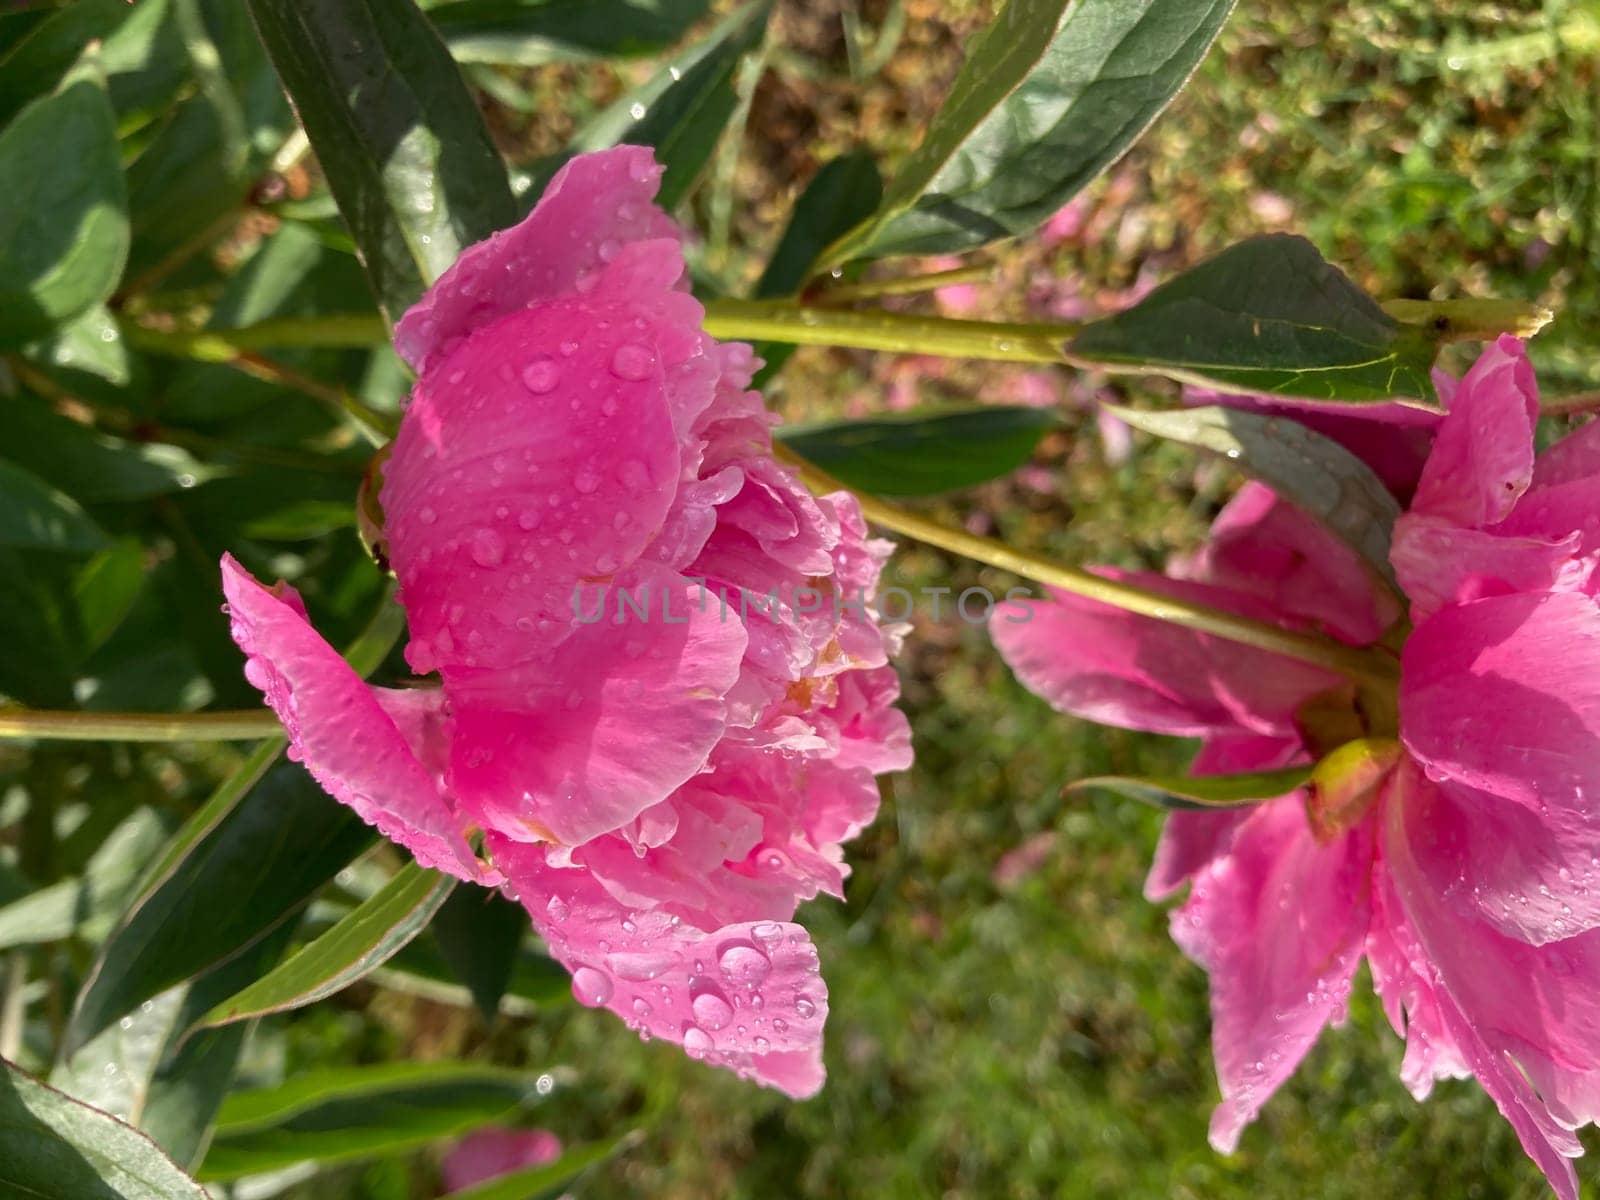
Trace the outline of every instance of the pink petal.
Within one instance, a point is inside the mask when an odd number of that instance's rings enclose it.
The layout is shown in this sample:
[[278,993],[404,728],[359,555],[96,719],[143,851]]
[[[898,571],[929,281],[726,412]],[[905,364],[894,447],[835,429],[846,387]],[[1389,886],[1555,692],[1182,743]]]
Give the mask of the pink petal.
[[512,312],[553,297],[589,290],[602,269],[628,244],[660,240],[677,243],[681,236],[674,222],[653,203],[662,170],[647,147],[620,146],[574,158],[553,177],[535,208],[521,223],[470,247],[395,327],[395,345],[401,356],[422,374],[437,354],[450,352],[452,342]]
[[1535,463],[1532,490],[1559,486],[1571,483],[1587,483],[1600,476],[1600,421],[1592,421],[1550,446],[1538,456]]
[[512,1172],[553,1162],[561,1156],[562,1148],[559,1138],[548,1130],[489,1128],[473,1132],[456,1145],[441,1163],[441,1181],[448,1192],[463,1190]]
[[[1014,601],[997,606],[990,620],[991,637],[1022,683],[1061,711],[1101,723],[1183,736],[1230,732],[1252,732],[1279,737],[1294,733],[1294,711],[1305,699],[1338,683],[1333,675],[1277,656],[1052,590],[1052,602]],[[1267,604],[1236,591],[1154,575],[1102,569],[1099,573],[1113,579],[1126,579],[1148,589],[1269,621],[1275,616]]]
[[1411,511],[1439,517],[1467,527],[1484,527],[1504,519],[1530,483],[1533,470],[1533,431],[1538,412],[1537,384],[1521,341],[1505,335],[1487,349],[1460,383],[1450,409],[1440,427],[1412,503]]
[[1436,774],[1523,804],[1537,812],[1559,806],[1587,823],[1600,795],[1600,607],[1589,597],[1571,593],[1495,597],[1444,609],[1418,626],[1403,649],[1400,700],[1402,737],[1410,751]]
[[[1595,1118],[1593,1085],[1600,1057],[1600,930],[1537,948],[1506,937],[1482,923],[1462,916],[1439,896],[1415,857],[1427,834],[1415,826],[1406,788],[1415,784],[1402,778],[1400,791],[1386,806],[1381,849],[1387,869],[1376,873],[1385,909],[1405,913],[1405,922],[1390,922],[1397,943],[1413,970],[1432,985],[1441,1023],[1467,1066],[1518,1133],[1520,1141],[1561,1196],[1576,1200],[1576,1183],[1568,1159],[1582,1153],[1580,1143],[1563,1125],[1575,1125]],[[1583,1104],[1583,1111],[1551,1112],[1550,1101]]]
[[1210,1142],[1221,1153],[1233,1152],[1243,1129],[1300,1062],[1326,1024],[1343,1022],[1352,973],[1359,962],[1368,926],[1367,877],[1371,860],[1371,825],[1366,822],[1329,845],[1319,844],[1311,834],[1300,798],[1288,797],[1258,806],[1235,834],[1228,854],[1197,875],[1188,901],[1171,915],[1174,940],[1210,974],[1215,1058],[1223,1099],[1211,1118]]
[[509,843],[491,835],[491,848],[553,955],[573,973],[573,994],[585,1005],[609,1008],[643,1036],[680,1044],[691,1057],[725,1067],[801,1100],[815,1094],[823,1084],[822,1033],[828,1009],[826,986],[820,976],[816,951],[802,926],[778,921],[738,922],[706,932],[659,910],[632,913],[609,897],[586,871],[554,868],[541,847]]
[[[1211,811],[1175,811],[1167,816],[1144,888],[1144,897],[1153,901],[1165,898],[1213,860],[1226,854],[1236,831],[1252,815],[1249,807]],[[1210,737],[1190,765],[1190,773],[1197,776],[1279,769],[1304,760],[1304,751],[1297,739],[1270,738],[1251,735]]]
[[463,837],[467,822],[454,812],[435,775],[424,763],[441,757],[437,708],[418,694],[390,693],[368,687],[342,657],[312,629],[292,588],[274,592],[263,587],[229,554],[222,559],[222,576],[234,640],[247,656],[246,675],[263,693],[289,735],[292,751],[323,788],[393,840],[410,850],[420,863],[468,880],[495,885],[501,877],[478,862]]
[[1390,594],[1376,585],[1373,574],[1353,549],[1324,526],[1260,483],[1246,483],[1216,518],[1207,542],[1183,574],[1190,578],[1260,596],[1284,613],[1315,622],[1356,645],[1376,641],[1402,614]]
[[[1575,589],[1587,578],[1587,570],[1573,570],[1580,540],[1575,534],[1558,540],[1507,534],[1508,520],[1495,533],[1459,526],[1449,520],[1425,514],[1406,513],[1397,521],[1390,555],[1397,577],[1411,602],[1412,621],[1422,621],[1446,605],[1467,603],[1481,598],[1512,593]],[[1527,497],[1518,506],[1518,513],[1527,505]]]
[[516,840],[554,840],[574,846],[631,821],[700,771],[725,729],[725,694],[737,678],[747,639],[737,619],[724,619],[699,587],[654,564],[642,564],[582,605],[589,616],[603,603],[603,621],[577,625],[543,657],[450,671],[445,680],[457,722],[449,775],[453,789],[486,826]]

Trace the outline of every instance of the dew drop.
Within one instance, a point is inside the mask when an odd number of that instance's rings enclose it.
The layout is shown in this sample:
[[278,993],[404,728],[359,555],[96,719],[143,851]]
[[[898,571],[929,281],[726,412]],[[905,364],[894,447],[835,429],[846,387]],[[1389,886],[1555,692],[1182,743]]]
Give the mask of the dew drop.
[[541,356],[528,363],[522,370],[522,381],[529,391],[538,394],[548,394],[559,385],[561,372],[555,361],[546,356]]
[[691,1005],[696,1022],[701,1026],[711,1030],[721,1029],[731,1021],[734,1011],[732,1005],[721,995],[713,990],[705,990],[694,996]]
[[552,895],[547,905],[547,913],[556,922],[564,922],[570,914],[570,907],[564,899],[557,895]]
[[797,996],[794,1002],[794,1011],[801,1019],[810,1019],[816,1014],[816,1006],[810,999],[804,996]]
[[706,1031],[695,1025],[691,1025],[684,1031],[683,1046],[686,1054],[690,1057],[696,1059],[702,1059],[716,1047],[714,1041]]
[[753,945],[736,943],[722,950],[718,962],[723,975],[731,981],[747,988],[754,988],[764,980],[771,971],[771,962],[765,954]]
[[597,1007],[604,1004],[612,996],[612,982],[603,972],[587,966],[580,966],[573,972],[572,987],[575,998],[582,1004],[589,1007]]
[[599,473],[592,464],[587,464],[580,469],[575,477],[573,486],[580,494],[591,494],[598,488],[600,481]]
[[611,365],[612,372],[621,379],[633,381],[645,379],[649,375],[654,362],[654,356],[650,349],[638,343],[629,343],[618,348],[612,356]]
[[474,532],[470,550],[473,560],[479,565],[487,568],[499,565],[503,560],[505,549],[505,542],[502,536],[493,529],[484,528]]

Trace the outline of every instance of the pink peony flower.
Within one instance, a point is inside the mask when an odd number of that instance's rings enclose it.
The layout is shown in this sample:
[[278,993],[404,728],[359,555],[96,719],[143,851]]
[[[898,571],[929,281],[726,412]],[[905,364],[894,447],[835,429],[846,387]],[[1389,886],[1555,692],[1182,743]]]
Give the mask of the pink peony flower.
[[[1031,622],[1002,608],[992,622],[997,645],[1025,684],[1067,712],[1126,727],[1204,737],[1195,774],[1261,770],[1312,761],[1351,737],[1373,738],[1369,772],[1341,789],[1304,790],[1248,808],[1170,815],[1146,887],[1152,899],[1192,884],[1171,922],[1175,939],[1211,976],[1214,1047],[1223,1100],[1212,1117],[1211,1143],[1225,1153],[1329,1023],[1343,1022],[1353,971],[1364,956],[1390,1021],[1407,1043],[1401,1078],[1419,1100],[1439,1078],[1475,1076],[1562,1198],[1575,1198],[1576,1129],[1600,1116],[1600,653],[1595,564],[1600,545],[1600,424],[1590,425],[1534,459],[1535,382],[1519,342],[1506,337],[1486,351],[1451,397],[1392,551],[1417,626],[1404,642],[1397,695],[1357,709],[1351,687],[1317,669],[1066,596],[1033,606]],[[1318,629],[1352,644],[1371,644],[1402,614],[1345,545],[1263,487],[1248,484],[1220,515],[1209,544],[1174,577],[1143,577],[1147,585],[1296,628]]]
[[460,1141],[443,1160],[440,1167],[441,1181],[448,1192],[462,1191],[512,1172],[553,1163],[562,1154],[562,1144],[555,1134],[543,1129],[486,1128],[475,1132]]
[[[519,898],[585,1004],[610,1008],[637,1031],[801,1097],[819,1089],[826,992],[807,933],[791,920],[798,902],[822,892],[840,896],[846,871],[840,846],[872,819],[879,799],[874,774],[909,766],[911,752],[886,636],[868,603],[889,545],[871,539],[849,494],[813,498],[771,454],[771,417],[749,385],[755,361],[746,345],[720,345],[701,332],[702,309],[687,291],[679,228],[652,203],[661,171],[645,148],[622,147],[572,160],[523,223],[469,249],[396,327],[396,347],[420,374],[387,465],[381,495],[390,554],[410,628],[407,662],[438,685],[394,690],[366,687],[314,631],[292,589],[261,587],[230,557],[222,567],[235,638],[300,757],[323,786],[429,865]],[[479,861],[467,839],[478,831],[488,861]]]

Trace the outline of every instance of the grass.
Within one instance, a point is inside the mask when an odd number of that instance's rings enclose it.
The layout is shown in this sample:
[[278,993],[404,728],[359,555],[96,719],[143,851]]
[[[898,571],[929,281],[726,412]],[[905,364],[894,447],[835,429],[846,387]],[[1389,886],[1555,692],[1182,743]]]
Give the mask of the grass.
[[[1204,1130],[1214,1100],[1204,978],[1167,939],[1165,913],[1139,895],[1160,816],[1104,795],[1062,797],[1062,785],[1086,774],[1180,766],[1189,747],[1060,718],[1011,680],[980,629],[923,616],[900,664],[919,749],[917,767],[891,784],[880,820],[852,849],[848,899],[806,908],[832,990],[827,1090],[798,1106],[687,1061],[672,1047],[639,1044],[614,1021],[574,1009],[494,1035],[497,1058],[575,1067],[581,1080],[546,1122],[573,1143],[639,1124],[645,1138],[592,1179],[585,1194],[672,1197],[1429,1197],[1537,1197],[1548,1193],[1492,1104],[1472,1083],[1446,1083],[1418,1106],[1397,1081],[1401,1047],[1362,984],[1346,1028],[1328,1033],[1228,1159],[1210,1152]],[[1580,37],[1595,8],[1574,3],[1242,1],[1216,52],[1148,138],[1092,192],[1087,235],[1052,252],[1031,244],[999,250],[984,315],[1022,315],[1041,292],[1074,290],[1092,309],[1252,232],[1302,231],[1368,287],[1385,296],[1498,295],[1557,303],[1563,315],[1535,349],[1551,391],[1596,386],[1593,324],[1600,281],[1600,100],[1593,45]],[[736,200],[725,270],[735,278],[755,271],[798,187],[818,162],[866,137],[889,160],[906,148],[937,103],[986,4],[906,0],[907,33],[880,72],[852,81],[836,4],[780,4],[774,68],[754,97],[747,148],[729,177]],[[1059,375],[1046,379],[1068,406],[1068,430],[1046,441],[1033,471],[941,506],[948,515],[1068,560],[1152,565],[1196,542],[1230,481],[1182,451],[1139,445],[1127,463],[1109,464],[1081,403],[1103,384]],[[790,415],[877,408],[897,382],[921,401],[1003,395],[1016,374],[959,367],[941,376],[857,354],[805,350],[792,361],[776,401]],[[386,1034],[363,1033],[367,1052],[380,1053],[387,1037],[442,1054],[477,1049],[479,1034],[436,1024],[424,1006],[376,1003]],[[890,581],[910,588],[1011,582],[921,549],[899,555]],[[383,1166],[347,1181],[352,1196],[407,1196],[419,1186]],[[582,93],[601,103],[615,86],[584,75]],[[886,6],[862,5],[870,34]]]

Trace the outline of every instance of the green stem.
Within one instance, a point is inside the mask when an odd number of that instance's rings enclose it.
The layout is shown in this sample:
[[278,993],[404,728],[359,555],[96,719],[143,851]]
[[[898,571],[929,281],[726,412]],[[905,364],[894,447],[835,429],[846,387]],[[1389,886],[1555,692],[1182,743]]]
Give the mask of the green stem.
[[191,713],[149,713],[0,710],[0,741],[13,739],[154,742],[251,740],[269,737],[281,732],[281,725],[270,709]]
[[1063,364],[1063,343],[1077,330],[1064,324],[970,321],[882,311],[856,311],[797,304],[790,300],[714,300],[706,304],[705,332],[726,340],[773,341],[801,345],[823,345],[895,353],[1034,364]]
[[[1302,633],[1094,574],[1085,570],[1059,565],[1015,550],[1005,544],[954,529],[899,508],[873,496],[855,492],[865,518],[872,523],[924,543],[1008,571],[1047,586],[1134,613],[1277,654],[1339,673],[1360,682],[1392,690],[1399,677],[1398,661],[1383,650],[1354,647],[1317,634]],[[778,444],[775,454],[797,466],[807,487],[820,494],[851,489]]]

